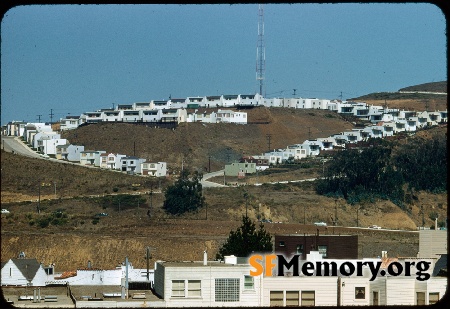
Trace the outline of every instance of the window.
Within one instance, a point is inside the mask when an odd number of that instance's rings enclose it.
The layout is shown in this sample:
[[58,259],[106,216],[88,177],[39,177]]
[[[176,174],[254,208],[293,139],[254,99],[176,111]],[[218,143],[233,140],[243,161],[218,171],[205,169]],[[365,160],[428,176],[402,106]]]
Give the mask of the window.
[[315,306],[315,291],[302,291],[301,294],[301,306]]
[[199,280],[188,280],[188,294],[187,292],[188,297],[201,297],[201,281]]
[[416,292],[416,305],[425,305],[425,292]]
[[283,300],[283,291],[270,291],[270,305],[271,307],[276,306],[282,306],[284,305]]
[[299,306],[299,291],[286,291],[286,306]]
[[303,244],[298,244],[296,248],[296,254],[303,254]]
[[279,244],[280,247],[284,247],[285,246],[285,242],[284,241],[280,241]]
[[325,245],[319,245],[318,248],[319,253],[321,254],[323,258],[327,258],[327,246]]
[[215,279],[215,301],[218,302],[235,302],[239,301],[239,297],[240,289],[239,279],[232,278],[229,278],[225,279]]
[[245,277],[244,275],[244,289],[254,289],[254,278],[255,277],[246,275]]
[[355,287],[355,299],[365,299],[365,287]]
[[185,295],[185,281],[183,280],[172,280],[172,297],[184,297]]
[[439,293],[429,293],[429,305],[432,305],[438,302],[439,300]]

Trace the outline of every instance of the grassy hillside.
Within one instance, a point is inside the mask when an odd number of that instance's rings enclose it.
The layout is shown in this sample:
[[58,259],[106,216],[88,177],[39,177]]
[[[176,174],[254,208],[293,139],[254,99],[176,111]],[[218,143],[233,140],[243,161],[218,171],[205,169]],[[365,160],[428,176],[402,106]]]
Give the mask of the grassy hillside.
[[352,124],[344,120],[340,115],[328,111],[273,108],[258,107],[248,110],[248,122],[270,122],[266,124],[251,124],[247,125],[221,124],[182,123],[174,130],[141,125],[105,123],[85,126],[72,131],[65,132],[62,138],[67,138],[71,143],[84,145],[85,149],[100,150],[138,156],[144,158],[148,161],[167,161],[169,169],[179,171],[182,163],[192,169],[203,171],[209,167],[209,156],[211,160],[211,170],[218,170],[223,168],[224,164],[236,161],[243,155],[257,155],[269,150],[268,138],[270,134],[270,149],[284,148],[290,144],[303,143],[310,135],[311,138],[326,137],[352,128]]
[[407,110],[411,110],[422,111],[427,110],[431,111],[440,110],[447,110],[447,95],[429,94],[419,93],[421,94],[409,93],[399,93],[402,91],[434,92],[447,93],[447,81],[428,83],[402,88],[398,90],[399,92],[381,92],[373,93],[354,98],[347,99],[350,101],[360,101],[368,103],[368,104],[384,106],[384,104],[391,108],[397,108]]
[[410,91],[431,92],[443,92],[447,93],[447,81],[443,81],[439,82],[434,82],[421,84],[413,86],[411,86],[399,89],[399,91]]

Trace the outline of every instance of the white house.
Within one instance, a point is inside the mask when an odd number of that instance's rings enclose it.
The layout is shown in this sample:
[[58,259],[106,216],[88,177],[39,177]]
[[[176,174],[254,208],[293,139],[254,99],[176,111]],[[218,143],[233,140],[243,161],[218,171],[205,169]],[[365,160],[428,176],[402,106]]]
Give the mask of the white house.
[[45,282],[49,279],[49,276],[52,277],[52,274],[45,269],[36,259],[28,259],[24,257],[23,258],[11,259],[1,265],[1,285],[4,286],[45,286]]
[[78,127],[81,123],[80,116],[76,115],[69,115],[64,118],[60,118],[60,129],[61,131],[74,129]]
[[143,111],[135,110],[126,110],[122,111],[122,121],[125,122],[139,122],[141,119],[141,115],[139,114]]
[[262,95],[258,94],[250,95],[244,95],[242,94],[238,96],[238,104],[241,106],[255,106],[262,105],[263,101],[263,99]]
[[150,270],[134,268],[131,262],[128,262],[128,266],[124,263],[122,263],[113,269],[100,269],[90,266],[90,262],[88,262],[88,267],[78,269],[75,271],[66,271],[60,274],[55,274],[53,281],[48,281],[47,284],[69,284],[72,286],[90,286],[94,285],[99,286],[108,286],[115,285],[120,286],[124,279],[127,278],[129,282],[149,282],[153,287],[154,279],[154,269],[148,269]]
[[216,122],[218,123],[222,122],[223,123],[229,123],[246,124],[247,122],[247,113],[243,112],[237,112],[230,110],[223,110],[219,109],[216,114]]
[[109,110],[107,111],[103,111],[103,116],[102,114],[103,121],[108,122],[115,122],[122,121],[122,112],[124,111],[114,110]]
[[347,136],[347,142],[350,143],[356,143],[362,140],[362,138],[360,130],[354,130],[350,131],[345,131],[341,133],[345,136]]
[[68,143],[67,139],[63,139],[59,138],[60,139],[48,138],[45,137],[38,140],[38,150],[48,155],[56,155],[57,151],[57,146],[61,145],[65,145]]
[[87,112],[85,113],[81,116],[79,117],[81,118],[84,116],[86,124],[87,123],[95,123],[102,122],[103,120],[103,113],[99,111],[95,111],[97,112]]
[[202,107],[211,108],[224,106],[223,103],[223,97],[221,96],[206,96],[205,100],[201,102],[200,103]]
[[107,152],[105,151],[98,151],[86,150],[80,152],[80,164],[83,165],[93,165],[99,167],[101,162],[100,156],[101,154]]
[[238,263],[238,259],[232,256],[225,258],[225,262],[209,261],[205,257],[203,262],[165,262],[159,261],[155,263],[155,293],[164,300],[166,307],[244,307],[249,306],[253,307],[262,306],[261,301],[262,277],[256,278],[249,275],[251,267],[248,263],[242,264]]
[[121,161],[122,158],[126,157],[126,155],[124,155],[116,153],[111,153],[107,154],[103,152],[100,156],[101,164],[100,162],[100,167],[112,169],[116,170],[120,170],[122,166]]
[[303,145],[308,148],[309,148],[309,155],[312,156],[316,156],[320,154],[320,151],[323,146],[321,142],[317,140],[307,140],[303,142]]
[[283,103],[284,99],[282,98],[264,98],[262,102],[263,102],[262,104],[267,107],[283,107]]
[[59,159],[66,160],[74,162],[80,162],[81,152],[84,151],[84,146],[78,145],[74,145],[67,143],[65,144],[56,146],[56,158]]
[[334,137],[330,136],[331,137],[323,138],[317,138],[317,141],[320,142],[321,142],[322,146],[321,150],[332,150],[335,145],[336,145],[336,141]]
[[143,163],[147,160],[133,156],[127,156],[121,158],[121,163],[120,170],[131,174],[141,174],[142,163]]
[[151,110],[151,106],[150,102],[137,102],[132,104],[132,109],[135,110]]
[[142,175],[146,175],[154,177],[165,177],[167,173],[167,163],[165,162],[147,163],[143,162],[145,163],[141,163],[141,169]]
[[290,153],[292,158],[293,156],[294,160],[299,160],[308,157],[311,153],[309,146],[302,144],[294,144],[296,145],[291,145],[287,146],[286,151]]

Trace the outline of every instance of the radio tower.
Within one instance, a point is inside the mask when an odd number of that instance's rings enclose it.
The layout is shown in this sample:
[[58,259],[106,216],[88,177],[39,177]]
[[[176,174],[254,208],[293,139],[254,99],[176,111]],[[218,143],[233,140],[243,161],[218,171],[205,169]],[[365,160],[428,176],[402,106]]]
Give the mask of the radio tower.
[[256,74],[256,80],[259,81],[259,94],[263,97],[264,78],[265,72],[265,57],[264,34],[264,19],[263,4],[259,4],[258,13],[258,34],[257,51]]

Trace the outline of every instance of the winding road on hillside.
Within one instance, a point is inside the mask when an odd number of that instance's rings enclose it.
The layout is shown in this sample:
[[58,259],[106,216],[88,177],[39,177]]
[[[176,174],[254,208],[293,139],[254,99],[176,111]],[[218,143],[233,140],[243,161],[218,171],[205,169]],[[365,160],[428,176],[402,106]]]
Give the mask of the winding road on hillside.
[[225,185],[212,182],[206,180],[208,179],[219,176],[223,176],[224,174],[224,170],[220,170],[218,171],[204,174],[201,183],[203,188],[218,187],[228,187]]

